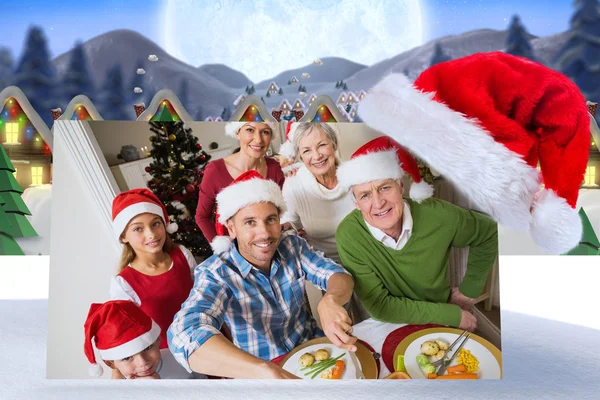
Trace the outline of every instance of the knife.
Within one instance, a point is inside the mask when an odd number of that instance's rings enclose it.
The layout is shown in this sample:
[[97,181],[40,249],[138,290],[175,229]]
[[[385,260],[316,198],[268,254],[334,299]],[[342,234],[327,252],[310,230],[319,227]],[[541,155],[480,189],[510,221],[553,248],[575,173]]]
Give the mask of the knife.
[[451,358],[444,362],[442,362],[442,364],[439,368],[436,373],[437,376],[440,376],[444,374],[446,370],[454,359],[459,353],[461,349],[464,345],[469,339],[471,335],[467,334],[462,342],[458,348],[454,353]]
[[355,352],[349,351],[350,357],[355,368],[356,372],[356,378],[359,379],[366,379],[360,367],[360,363],[355,354]]

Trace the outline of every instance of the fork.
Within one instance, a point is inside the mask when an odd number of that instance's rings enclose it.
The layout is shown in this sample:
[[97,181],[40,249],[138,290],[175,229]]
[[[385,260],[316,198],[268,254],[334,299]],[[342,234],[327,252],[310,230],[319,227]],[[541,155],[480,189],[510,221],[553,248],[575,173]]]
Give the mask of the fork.
[[440,366],[443,362],[448,356],[448,354],[464,335],[468,333],[467,329],[466,331],[465,329],[458,337],[445,351],[445,353],[443,357],[439,360],[430,363],[436,367]]

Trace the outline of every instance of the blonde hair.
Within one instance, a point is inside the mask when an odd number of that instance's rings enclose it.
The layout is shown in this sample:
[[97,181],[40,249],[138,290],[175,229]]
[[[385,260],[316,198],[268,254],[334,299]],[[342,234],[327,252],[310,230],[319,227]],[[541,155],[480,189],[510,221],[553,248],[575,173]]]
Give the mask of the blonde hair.
[[[123,247],[117,273],[119,273],[132,262],[135,260],[136,256],[135,250],[131,246],[129,243],[122,243]],[[165,231],[166,237],[165,242],[161,251],[166,252],[177,246],[170,236],[168,232]],[[122,240],[127,227],[126,227],[119,239]],[[163,222],[163,226],[165,225],[161,217],[161,222]]]

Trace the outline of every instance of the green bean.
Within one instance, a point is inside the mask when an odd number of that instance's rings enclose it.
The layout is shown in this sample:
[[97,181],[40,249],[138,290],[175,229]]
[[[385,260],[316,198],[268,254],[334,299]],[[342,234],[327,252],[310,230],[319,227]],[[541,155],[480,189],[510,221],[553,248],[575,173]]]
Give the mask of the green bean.
[[[333,367],[338,359],[344,356],[346,354],[344,353],[339,356],[333,359],[331,359],[331,362],[326,365],[323,365],[322,368],[311,371],[310,370],[309,374],[315,372],[314,373],[311,378],[312,379],[313,379],[318,375],[329,368]],[[304,374],[307,375],[309,375],[308,374]]]
[[325,364],[331,363],[333,359],[333,362],[334,362],[342,356],[338,356],[338,357],[334,359],[328,358],[330,359],[324,360],[306,367],[304,367],[300,369],[301,371],[309,369],[314,369],[324,365]]

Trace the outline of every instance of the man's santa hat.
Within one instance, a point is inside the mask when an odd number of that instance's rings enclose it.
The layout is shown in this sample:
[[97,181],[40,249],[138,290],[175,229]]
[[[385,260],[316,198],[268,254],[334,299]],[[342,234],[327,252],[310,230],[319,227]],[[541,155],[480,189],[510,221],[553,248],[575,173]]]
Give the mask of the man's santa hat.
[[[481,209],[497,221],[513,229],[529,230],[534,241],[545,251],[557,254],[564,253],[578,244],[582,233],[581,220],[574,209],[587,164],[590,135],[590,117],[583,97],[578,88],[565,76],[530,60],[498,52],[478,54],[438,64],[424,71],[412,85],[402,73],[389,75],[373,87],[359,106],[358,114],[365,123],[397,140],[451,181]],[[536,167],[539,160],[545,189],[540,188],[541,180]]]
[[119,238],[131,220],[138,215],[145,213],[149,213],[157,215],[161,217],[166,227],[167,233],[173,233],[177,231],[178,227],[177,223],[169,223],[169,217],[166,208],[163,204],[152,192],[147,189],[134,189],[118,194],[113,201],[112,208],[112,223],[114,234]]
[[[237,139],[237,134],[243,126],[250,123],[255,121],[236,121],[234,122],[230,122],[225,125],[225,134],[230,137]],[[256,121],[258,122],[267,124],[271,129],[274,134],[277,128],[277,123],[272,122]]]
[[432,196],[434,188],[421,179],[418,164],[408,150],[389,137],[381,136],[368,142],[355,151],[350,160],[343,163],[337,170],[337,176],[340,183],[344,188],[349,189],[355,185],[381,180],[392,179],[397,180],[401,179],[406,171],[413,179],[409,193],[411,199],[420,202]]
[[285,212],[287,208],[280,188],[274,181],[266,179],[253,169],[242,174],[237,178],[228,186],[219,192],[216,198],[217,205],[216,226],[217,235],[210,244],[215,253],[222,253],[230,250],[232,244],[232,240],[226,233],[226,222],[232,217],[241,209],[252,204],[264,202],[269,202],[275,205],[279,210],[281,214]]
[[84,345],[84,352],[91,365],[88,372],[90,376],[99,377],[104,373],[102,367],[97,363],[92,343],[92,339],[102,359],[108,361],[118,360],[135,355],[154,343],[158,338],[161,331],[159,326],[143,311],[131,301],[117,300],[99,304],[91,304],[89,312],[84,327],[85,340]]

